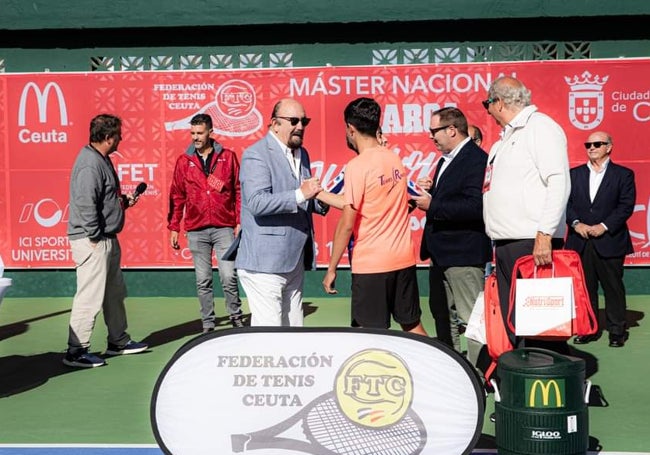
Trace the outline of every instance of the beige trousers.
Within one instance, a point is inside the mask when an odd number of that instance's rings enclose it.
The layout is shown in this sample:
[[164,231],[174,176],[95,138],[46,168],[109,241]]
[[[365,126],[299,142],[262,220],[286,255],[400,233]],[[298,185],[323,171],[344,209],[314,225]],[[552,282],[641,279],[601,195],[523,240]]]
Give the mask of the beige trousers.
[[126,297],[126,288],[120,266],[121,260],[121,250],[117,238],[104,238],[94,245],[86,238],[70,241],[72,256],[76,266],[77,288],[72,304],[70,319],[68,345],[71,352],[83,349],[87,349],[90,345],[90,340],[97,316],[102,309],[105,323],[108,329],[108,342],[120,346],[126,344],[130,338],[126,331],[127,323],[124,301]]

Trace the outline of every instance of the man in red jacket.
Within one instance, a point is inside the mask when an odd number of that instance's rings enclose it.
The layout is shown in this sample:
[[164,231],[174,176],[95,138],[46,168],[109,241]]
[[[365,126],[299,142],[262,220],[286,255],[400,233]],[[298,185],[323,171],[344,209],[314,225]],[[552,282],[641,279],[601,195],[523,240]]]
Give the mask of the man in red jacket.
[[237,276],[234,262],[221,259],[236,237],[240,228],[240,211],[241,201],[239,175],[239,162],[234,152],[226,148],[210,137],[213,126],[211,117],[206,114],[197,114],[190,121],[193,144],[177,159],[170,191],[170,207],[168,217],[168,226],[172,248],[179,249],[179,235],[181,222],[184,216],[184,225],[195,268],[197,290],[204,334],[215,329],[215,318],[213,288],[212,253],[214,249],[218,259],[218,270],[225,301],[226,310],[234,327],[243,327],[242,315]]

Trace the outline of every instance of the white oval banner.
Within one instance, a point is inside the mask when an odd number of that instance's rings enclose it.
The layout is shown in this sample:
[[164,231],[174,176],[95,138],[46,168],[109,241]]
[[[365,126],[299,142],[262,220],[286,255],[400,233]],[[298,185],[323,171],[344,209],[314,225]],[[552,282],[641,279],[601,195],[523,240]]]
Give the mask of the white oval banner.
[[231,454],[249,452],[260,455],[308,453],[318,455],[366,455],[470,454],[481,434],[485,405],[485,397],[480,379],[471,365],[460,354],[432,339],[397,331],[347,328],[260,328],[256,327],[215,332],[195,338],[179,349],[159,377],[152,396],[151,417],[156,440],[165,454],[182,455]]

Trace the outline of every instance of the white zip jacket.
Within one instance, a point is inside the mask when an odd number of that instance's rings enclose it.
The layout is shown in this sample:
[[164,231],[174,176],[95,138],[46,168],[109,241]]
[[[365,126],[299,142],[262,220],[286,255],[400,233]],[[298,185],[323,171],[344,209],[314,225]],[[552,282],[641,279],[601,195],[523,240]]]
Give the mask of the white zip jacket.
[[493,165],[489,189],[483,193],[483,213],[487,235],[493,240],[526,239],[534,239],[538,231],[559,238],[564,238],[566,231],[565,212],[570,190],[570,178],[566,135],[560,126],[548,116],[537,111],[537,107],[532,105],[525,108],[507,125],[502,134],[502,138],[493,145],[489,153],[488,166]]

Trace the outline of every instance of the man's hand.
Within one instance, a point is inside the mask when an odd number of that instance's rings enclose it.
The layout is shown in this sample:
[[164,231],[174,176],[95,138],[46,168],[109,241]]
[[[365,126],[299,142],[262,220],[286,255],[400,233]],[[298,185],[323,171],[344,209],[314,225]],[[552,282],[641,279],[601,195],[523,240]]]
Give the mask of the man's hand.
[[306,200],[313,199],[319,192],[323,190],[323,189],[318,178],[314,177],[306,180],[301,184],[300,189],[304,196]]
[[178,242],[179,232],[175,231],[170,231],[170,242],[173,249],[180,249],[180,246]]
[[133,193],[130,193],[125,196],[126,207],[131,207],[135,205],[139,199],[139,195],[135,197]]
[[589,237],[589,232],[590,226],[587,225],[583,223],[578,223],[574,228],[575,232],[583,238],[586,239]]
[[551,245],[552,238],[550,234],[546,234],[541,232],[537,232],[534,245],[533,252],[534,262],[536,266],[541,266],[553,263],[552,262],[552,243]]
[[336,277],[336,271],[329,271],[329,269],[326,273],[322,282],[324,290],[328,294],[336,294],[339,292],[334,288]]
[[418,178],[416,182],[418,186],[427,191],[431,189],[433,184],[433,180],[429,177],[425,177],[423,178]]
[[592,237],[599,237],[603,235],[606,231],[605,227],[601,224],[599,222],[599,224],[588,226],[587,229],[588,234]]
[[430,193],[426,192],[425,192],[418,196],[412,196],[411,195],[410,200],[414,202],[417,208],[419,208],[424,211],[428,211],[432,197]]

